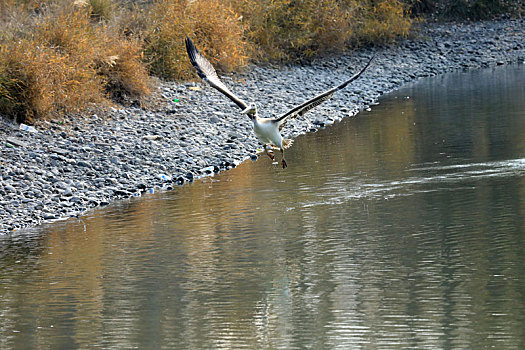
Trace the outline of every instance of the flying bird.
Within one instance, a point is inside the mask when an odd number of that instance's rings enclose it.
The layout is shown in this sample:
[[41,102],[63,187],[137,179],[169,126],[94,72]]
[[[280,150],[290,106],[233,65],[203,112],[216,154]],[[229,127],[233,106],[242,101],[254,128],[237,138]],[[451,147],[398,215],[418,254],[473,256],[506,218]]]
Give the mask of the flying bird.
[[339,85],[334,87],[291,109],[278,117],[270,118],[259,117],[256,104],[248,104],[230,91],[226,85],[221,81],[212,65],[197,49],[190,38],[186,37],[185,42],[187,53],[192,64],[201,78],[214,88],[226,96],[238,106],[242,109],[241,113],[247,115],[253,123],[253,129],[257,137],[262,144],[267,155],[273,160],[275,159],[272,149],[276,149],[280,150],[282,158],[281,163],[283,168],[287,168],[287,163],[284,157],[284,150],[291,146],[292,140],[283,138],[280,132],[288,119],[303,115],[310,110],[332,97],[335,92],[344,88],[350,83],[358,78],[370,65],[374,57],[372,56],[366,65],[357,73]]

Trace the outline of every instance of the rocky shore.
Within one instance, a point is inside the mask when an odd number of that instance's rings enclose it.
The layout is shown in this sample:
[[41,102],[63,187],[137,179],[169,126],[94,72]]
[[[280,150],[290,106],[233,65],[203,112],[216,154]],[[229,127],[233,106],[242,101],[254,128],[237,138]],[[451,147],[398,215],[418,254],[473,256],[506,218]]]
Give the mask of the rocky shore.
[[[112,201],[181,185],[196,178],[232,168],[247,159],[255,159],[259,145],[251,129],[250,121],[228,100],[207,85],[199,83],[161,83],[156,109],[127,108],[111,108],[106,115],[95,115],[85,119],[67,116],[61,119],[37,124],[34,130],[22,130],[18,124],[0,118],[0,235],[37,225],[43,222],[79,215],[92,208],[107,205]],[[376,102],[379,96],[417,79],[458,70],[481,68],[525,62],[525,19],[466,24],[425,24],[416,38],[405,41],[396,46],[361,50],[344,55],[319,60],[311,64],[279,67],[250,67],[244,72],[224,77],[225,84],[247,101],[257,102],[261,115],[279,114],[352,75],[375,53],[375,62],[362,77],[333,98],[302,117],[290,121],[283,132],[288,138],[332,124],[345,117],[352,116]]]

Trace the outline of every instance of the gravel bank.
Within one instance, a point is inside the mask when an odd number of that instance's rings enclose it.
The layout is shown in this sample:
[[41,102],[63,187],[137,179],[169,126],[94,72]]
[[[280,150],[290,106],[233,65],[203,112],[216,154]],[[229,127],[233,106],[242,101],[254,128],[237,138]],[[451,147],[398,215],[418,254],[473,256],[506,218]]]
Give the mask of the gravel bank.
[[[252,157],[260,146],[252,132],[250,121],[239,113],[238,109],[215,90],[203,84],[189,84],[163,83],[160,88],[161,100],[158,110],[148,111],[137,108],[113,109],[106,115],[83,119],[68,117],[36,126],[37,133],[20,130],[19,125],[0,119],[0,235],[48,221],[78,215],[92,208],[109,204],[113,200],[138,196],[160,188],[169,189],[198,177],[229,169]],[[407,82],[451,71],[482,68],[525,61],[525,21],[521,19],[471,24],[433,24],[424,26],[418,38],[406,41],[395,47],[362,50],[348,55],[323,59],[306,66],[266,67],[250,67],[246,72],[225,77],[225,82],[245,100],[257,102],[261,114],[273,112],[278,114],[343,80],[359,69],[374,52],[378,53],[375,62],[361,78],[333,98],[302,117],[290,121],[284,131],[285,136],[292,137],[331,124],[345,117],[352,116],[375,102],[379,96],[395,89]],[[289,159],[289,166],[293,166],[293,159]]]

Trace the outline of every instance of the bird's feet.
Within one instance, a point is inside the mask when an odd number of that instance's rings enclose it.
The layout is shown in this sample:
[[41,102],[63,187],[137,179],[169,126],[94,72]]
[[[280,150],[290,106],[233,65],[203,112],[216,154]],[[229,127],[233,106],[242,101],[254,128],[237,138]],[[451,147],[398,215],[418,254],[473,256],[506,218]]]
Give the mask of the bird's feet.
[[270,159],[272,160],[276,159],[275,158],[273,151],[269,150],[266,151],[268,152],[266,152]]
[[282,163],[281,161],[282,165],[282,167],[283,169],[287,167],[287,163],[286,163],[285,159],[282,159]]

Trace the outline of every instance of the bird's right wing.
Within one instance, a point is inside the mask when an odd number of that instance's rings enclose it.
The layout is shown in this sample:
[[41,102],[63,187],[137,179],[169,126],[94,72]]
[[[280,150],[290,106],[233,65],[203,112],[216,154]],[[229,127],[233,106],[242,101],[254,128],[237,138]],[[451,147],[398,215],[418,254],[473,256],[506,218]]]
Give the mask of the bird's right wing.
[[189,37],[186,37],[185,42],[187,53],[192,64],[201,78],[214,88],[226,96],[242,109],[244,110],[248,108],[248,104],[238,97],[228,89],[226,85],[221,81],[212,65],[197,49]]
[[358,78],[370,65],[372,61],[375,56],[373,55],[369,60],[365,66],[357,73],[352,76],[341,84],[334,87],[295,107],[290,110],[284,114],[274,119],[279,122],[281,127],[283,126],[288,118],[293,118],[297,116],[301,116],[307,112],[312,109],[331,98],[335,92],[344,88],[349,84]]

